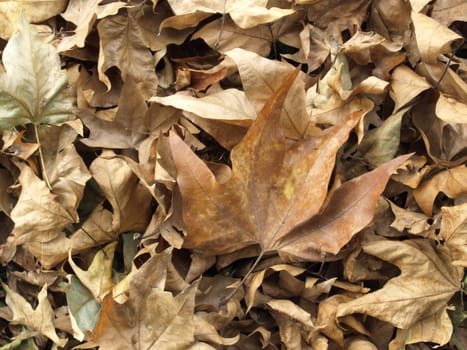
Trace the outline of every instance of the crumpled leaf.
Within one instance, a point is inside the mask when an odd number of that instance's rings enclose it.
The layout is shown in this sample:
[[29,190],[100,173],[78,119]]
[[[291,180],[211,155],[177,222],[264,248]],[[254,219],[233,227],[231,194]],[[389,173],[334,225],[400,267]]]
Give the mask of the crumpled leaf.
[[401,65],[394,69],[392,73],[390,89],[390,97],[395,101],[394,111],[398,111],[422,92],[430,88],[431,86],[425,78],[417,74],[409,68],[403,65]]
[[253,0],[246,2],[242,0],[233,0],[224,2],[220,2],[205,0],[199,0],[195,2],[191,2],[176,0],[168,0],[170,5],[175,14],[179,16],[198,12],[213,13],[225,13],[229,14],[234,22],[241,28],[245,29],[253,27],[260,24],[269,23],[288,15],[293,14],[295,11],[291,9],[284,9],[276,7],[267,8],[266,6],[268,2],[267,0]]
[[0,38],[7,40],[15,33],[18,27],[22,13],[31,23],[37,23],[42,22],[61,13],[65,7],[67,2],[66,0],[30,0],[28,1],[15,0],[11,1],[4,1],[0,2]]
[[[402,242],[395,241],[379,240],[363,244],[363,250],[367,253],[397,265],[401,271],[400,275],[389,280],[382,289],[376,291],[349,302],[342,304],[338,307],[337,317],[358,313],[366,314],[388,322],[401,329],[409,329],[424,319],[441,311],[445,312],[448,300],[460,289],[460,277],[445,250],[435,249],[429,241],[424,239],[416,239]],[[424,341],[431,341],[431,339],[424,339]]]
[[445,240],[445,244],[451,252],[453,261],[453,265],[457,266],[461,269],[467,267],[467,203],[462,204],[451,207],[441,207],[442,218],[439,236]]
[[434,201],[439,192],[442,192],[450,198],[454,198],[462,194],[467,193],[467,183],[465,180],[467,177],[467,168],[464,164],[460,166],[442,171],[423,183],[417,188],[413,192],[415,199],[420,207],[426,215],[431,216],[432,214]]
[[61,69],[60,59],[51,45],[41,42],[36,33],[23,16],[20,21],[19,30],[11,38],[4,49],[2,58],[6,73],[0,73],[0,129],[10,129],[16,126],[29,123],[40,124],[56,124],[73,118],[73,99],[67,91],[67,77],[65,71]]
[[361,229],[371,221],[377,200],[391,174],[408,156],[400,157],[361,177],[348,182],[335,191],[325,208],[321,208],[326,198],[329,179],[333,169],[337,151],[361,116],[363,112],[355,112],[343,119],[340,125],[330,128],[323,138],[305,138],[288,147],[278,122],[287,92],[297,72],[289,77],[266,105],[242,141],[231,151],[232,176],[226,183],[218,183],[210,170],[189,148],[179,137],[172,133],[170,141],[177,172],[177,180],[183,199],[183,217],[188,233],[183,247],[199,249],[208,255],[227,253],[258,243],[264,251],[276,251],[283,257],[320,261],[323,253],[336,254]]
[[413,107],[411,114],[413,123],[421,134],[424,143],[429,156],[439,164],[449,167],[460,165],[465,163],[467,159],[467,155],[463,152],[466,148],[465,136],[467,133],[467,124],[455,123],[447,123],[435,115],[435,96],[432,94],[426,94],[417,105]]
[[38,304],[35,309],[19,294],[11,289],[5,284],[2,283],[2,286],[6,292],[6,302],[12,311],[13,313],[13,318],[12,323],[24,325],[46,336],[58,345],[63,347],[67,343],[67,339],[59,338],[55,331],[55,327],[53,322],[55,318],[53,310],[47,298],[47,285],[44,285],[38,295]]
[[[150,216],[151,196],[147,189],[141,184],[136,176],[128,166],[125,160],[120,158],[110,151],[102,152],[100,157],[94,160],[90,167],[90,170],[94,178],[98,183],[105,196],[112,206],[113,210],[112,221],[112,229],[116,232],[125,232],[131,230],[142,232],[145,228]],[[133,203],[138,203],[137,207]]]
[[22,188],[18,202],[11,212],[11,219],[16,223],[13,232],[16,244],[21,244],[35,241],[42,242],[46,242],[55,238],[68,224],[79,221],[78,215],[75,208],[64,207],[57,196],[48,189],[45,183],[38,178],[29,167],[21,163],[18,163],[21,172],[18,178]]
[[129,74],[122,90],[115,113],[112,120],[104,120],[89,111],[81,111],[79,115],[91,132],[89,137],[80,141],[90,147],[97,147],[119,149],[132,148],[137,146],[147,135],[147,129],[145,125],[145,116],[148,109],[140,86],[136,84],[135,79]]
[[154,96],[148,101],[159,103],[166,106],[170,106],[190,112],[207,119],[230,120],[251,120],[256,118],[256,113],[246,98],[245,93],[236,89],[227,89],[215,93],[209,94],[203,97],[197,98],[192,96],[188,93],[183,92],[164,97]]
[[125,82],[127,79],[127,75],[131,75],[139,86],[145,98],[148,98],[156,93],[158,80],[155,73],[153,56],[148,46],[146,39],[142,34],[143,30],[138,21],[139,11],[136,7],[135,9],[129,10],[127,16],[120,15],[110,16],[102,19],[97,26],[100,38],[100,46],[98,62],[98,70],[99,78],[107,87],[110,90],[112,84],[106,73],[109,68],[116,67],[120,70],[121,76]]
[[457,46],[464,41],[462,37],[453,31],[443,26],[438,22],[423,14],[415,12],[412,12],[412,20],[414,27],[417,45],[419,50],[421,59],[425,62],[430,63],[434,63],[437,61],[439,54],[445,54],[452,51],[452,48]]
[[84,286],[89,289],[97,301],[101,302],[106,294],[110,292],[113,286],[112,275],[112,266],[117,242],[112,242],[97,252],[87,270],[81,269],[73,260],[70,253],[68,261],[76,276]]
[[80,47],[84,47],[86,38],[91,30],[97,19],[103,18],[108,16],[117,14],[118,10],[126,5],[126,3],[117,1],[100,5],[101,0],[94,0],[90,1],[86,0],[75,0],[69,1],[65,12],[61,13],[61,16],[66,20],[75,24],[76,26],[73,35],[66,36],[62,39],[58,47],[58,51],[64,51],[70,49],[74,46]]
[[436,104],[436,116],[442,120],[449,123],[460,123],[467,124],[467,104],[459,102],[454,98],[441,94],[440,95]]
[[176,350],[187,347],[194,342],[194,300],[197,287],[197,282],[176,296],[158,287],[158,281],[153,277],[160,277],[158,269],[163,269],[164,255],[160,254],[153,257],[148,261],[133,275],[131,280],[128,301],[123,304],[116,303],[109,294],[105,297],[99,321],[94,331],[96,335],[94,341],[98,344],[100,349],[124,350],[135,347],[147,349],[159,349]]
[[97,323],[99,314],[101,309],[101,305],[95,299],[93,295],[80,281],[75,275],[68,275],[69,283],[66,288],[66,293],[67,305],[70,315],[70,319],[74,333],[73,336],[80,341],[84,340],[86,332],[92,331]]
[[391,160],[396,154],[398,150],[400,142],[400,131],[402,118],[408,109],[404,108],[389,117],[377,128],[371,130],[367,133],[358,147],[358,151],[374,168],[386,162]]

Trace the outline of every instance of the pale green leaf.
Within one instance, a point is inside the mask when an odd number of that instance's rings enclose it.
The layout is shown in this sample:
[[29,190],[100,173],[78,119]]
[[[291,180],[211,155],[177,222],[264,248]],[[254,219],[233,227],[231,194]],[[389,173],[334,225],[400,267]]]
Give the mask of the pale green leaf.
[[97,323],[100,313],[101,307],[100,303],[96,301],[91,291],[82,284],[76,276],[70,274],[69,279],[69,285],[66,291],[66,297],[72,326],[75,333],[74,335],[76,339],[83,340],[85,331],[91,331]]
[[10,129],[16,126],[29,123],[40,124],[56,124],[73,118],[73,98],[66,93],[67,83],[67,77],[65,71],[61,69],[59,57],[55,51],[54,47],[41,41],[38,35],[22,15],[18,30],[11,38],[7,44],[3,53],[3,63],[6,72],[0,74],[0,129]]
[[363,157],[369,161],[372,166],[377,167],[394,158],[398,150],[400,142],[400,133],[402,118],[409,108],[404,108],[387,118],[380,127],[370,130],[364,138],[359,146],[359,152]]

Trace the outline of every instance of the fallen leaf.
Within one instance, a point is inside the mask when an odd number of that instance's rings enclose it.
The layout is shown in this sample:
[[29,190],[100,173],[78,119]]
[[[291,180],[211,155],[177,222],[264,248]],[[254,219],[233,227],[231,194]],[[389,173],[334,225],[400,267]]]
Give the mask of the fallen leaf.
[[440,94],[440,95],[436,104],[436,116],[442,120],[449,123],[460,123],[467,124],[467,104],[459,102],[454,98]]
[[232,252],[250,245],[259,244],[264,252],[277,251],[282,257],[319,261],[323,259],[322,253],[336,254],[354,235],[371,221],[377,200],[391,174],[408,156],[400,157],[361,177],[348,182],[335,191],[326,208],[322,208],[327,192],[329,179],[334,165],[336,153],[360,118],[362,112],[356,112],[343,119],[340,125],[330,128],[323,138],[307,138],[287,147],[278,122],[283,104],[289,87],[293,82],[295,75],[291,75],[266,105],[242,141],[231,151],[232,176],[226,183],[218,183],[212,173],[181,139],[172,133],[170,141],[177,172],[177,180],[183,199],[183,217],[188,233],[183,247],[199,249],[208,255],[212,255]]
[[[250,120],[255,119],[256,113],[246,98],[244,92],[236,89],[227,89],[198,98],[192,96],[188,93],[184,92],[180,92],[176,94],[164,97],[155,96],[149,99],[150,102],[156,102],[166,106],[170,106],[190,112],[207,119],[230,120]],[[225,101],[230,101],[227,105]]]
[[451,207],[441,207],[442,217],[439,235],[444,240],[446,245],[450,251],[453,261],[453,265],[457,266],[461,269],[467,267],[467,203],[462,204]]
[[463,152],[466,148],[465,136],[467,133],[467,124],[455,123],[447,123],[436,116],[435,112],[436,108],[436,100],[437,96],[432,93],[423,96],[422,100],[417,105],[413,107],[411,114],[413,123],[416,127],[422,137],[424,143],[428,154],[436,163],[449,167],[457,166],[465,163],[467,157]]
[[120,158],[111,151],[107,151],[102,153],[100,157],[95,159],[90,167],[90,171],[100,188],[111,205],[113,209],[112,222],[112,230],[115,232],[124,232],[132,230],[142,232],[149,221],[150,215],[151,195],[139,181],[137,177],[129,167],[124,159]]
[[66,288],[66,293],[67,305],[73,330],[73,336],[82,342],[85,338],[85,332],[89,332],[93,330],[98,320],[101,308],[101,305],[95,299],[92,293],[81,283],[77,277],[73,275],[68,276],[69,283]]
[[431,17],[446,26],[449,26],[452,22],[457,21],[467,21],[467,4],[462,0],[438,0],[433,4],[433,8],[431,13]]
[[454,168],[445,170],[438,173],[428,180],[423,182],[419,187],[414,190],[413,194],[417,203],[426,215],[431,216],[433,211],[433,204],[438,193],[442,192],[450,198],[454,198],[462,194],[467,193],[467,184],[465,180],[467,176],[467,168],[464,164]]
[[407,231],[408,233],[428,238],[437,239],[434,233],[434,229],[430,231],[431,226],[429,223],[430,217],[426,216],[425,214],[401,208],[392,202],[389,202],[391,209],[394,214],[395,218],[391,225],[394,228],[401,232]]
[[460,277],[457,271],[452,265],[451,259],[446,254],[445,250],[436,250],[428,240],[420,239],[400,242],[384,240],[374,241],[363,245],[363,250],[367,253],[397,265],[401,271],[400,275],[389,280],[382,289],[376,291],[339,306],[337,313],[337,318],[354,313],[363,313],[384,320],[401,329],[409,329],[422,320],[445,309],[448,301],[460,288]]
[[13,312],[13,318],[12,323],[24,325],[46,336],[59,346],[63,347],[67,343],[67,339],[59,338],[55,331],[55,327],[53,322],[55,317],[54,312],[47,298],[47,285],[44,285],[38,295],[38,303],[35,309],[19,294],[11,289],[6,285],[2,283],[2,286],[6,292],[6,303]]
[[39,41],[38,35],[23,16],[20,21],[19,29],[8,42],[3,52],[2,58],[6,73],[0,73],[0,129],[10,129],[16,126],[29,123],[40,124],[57,124],[73,118],[73,99],[67,90],[67,77],[65,71],[61,69],[60,59],[51,45]]
[[[237,65],[245,94],[257,113],[260,113],[264,105],[279,87],[284,79],[293,72],[293,66],[280,62],[272,62],[251,52],[237,48],[226,53]],[[286,136],[295,139],[300,139],[306,135],[320,135],[320,130],[310,124],[305,107],[305,82],[301,79],[296,79],[290,88],[290,92],[286,97],[282,111],[280,120]]]
[[453,47],[458,47],[463,40],[462,37],[433,19],[423,14],[415,12],[412,12],[411,16],[414,27],[415,36],[421,59],[425,62],[430,63],[435,63],[437,60],[439,55],[451,52]]
[[404,108],[390,116],[378,127],[367,132],[362,141],[358,147],[358,153],[362,155],[371,165],[372,167],[376,167],[392,159],[396,155],[400,145],[400,132],[402,119],[409,108]]
[[154,58],[142,34],[142,29],[139,24],[138,19],[138,9],[129,10],[128,16],[119,15],[111,16],[102,19],[97,26],[100,38],[100,47],[98,63],[98,69],[99,79],[110,89],[112,84],[106,74],[107,70],[112,67],[117,67],[120,71],[123,81],[127,81],[127,76],[131,75],[139,86],[145,98],[148,98],[156,93],[157,81],[154,66]]
[[76,276],[79,280],[92,294],[97,301],[102,302],[106,294],[107,294],[111,291],[113,286],[112,275],[112,266],[117,242],[113,242],[97,252],[87,270],[82,269],[73,261],[70,250],[68,261]]
[[60,202],[58,196],[53,193],[47,188],[46,184],[37,177],[28,166],[21,163],[17,163],[21,171],[19,178],[22,189],[17,203],[11,212],[11,218],[15,223],[15,227],[12,233],[15,237],[16,244],[30,243],[35,241],[40,242],[46,242],[56,237],[68,225],[79,220],[78,215],[75,209],[64,207]]
[[197,287],[196,283],[176,296],[158,287],[155,278],[159,276],[158,269],[163,268],[160,256],[156,255],[142,266],[132,277],[128,301],[123,304],[117,304],[110,295],[105,296],[99,321],[94,331],[96,336],[94,340],[101,349],[125,350],[130,348],[159,349],[175,350],[188,347],[194,340],[194,300]]
[[[241,48],[249,51],[250,52],[254,52],[263,57],[268,55],[274,38],[269,26],[265,25],[260,25],[247,29],[241,29],[227,16],[223,23],[221,19],[210,22],[194,34],[193,38],[203,38],[207,44],[213,47],[218,43],[217,48],[218,51],[223,53],[237,48]],[[223,30],[219,41],[219,29],[223,25]],[[176,16],[181,18],[182,20],[183,16]]]
[[117,149],[136,148],[141,141],[147,137],[148,130],[145,125],[145,116],[148,110],[141,88],[132,76],[128,74],[120,96],[118,102],[118,107],[112,120],[103,120],[99,118],[93,113],[88,110],[80,111],[79,115],[90,131],[89,137],[81,140],[81,142],[90,147],[99,147]]
[[432,87],[425,78],[416,74],[413,70],[403,65],[401,65],[394,69],[392,73],[390,89],[390,95],[394,102],[395,102],[394,111],[398,111],[405,106],[422,92]]
[[17,0],[13,1],[2,1],[0,4],[0,37],[5,40],[8,40],[15,33],[18,28],[21,16],[24,15],[30,23],[37,23],[45,21],[50,18],[54,17],[62,12],[66,5],[67,1],[65,0],[40,0],[20,1]]
[[247,284],[248,286],[247,298],[248,302],[247,307],[247,312],[253,307],[255,300],[255,294],[257,290],[263,282],[265,275],[268,271],[285,271],[292,276],[296,276],[303,273],[305,270],[301,268],[290,265],[282,264],[280,265],[275,265],[261,271],[252,274],[250,279]]
[[244,29],[253,27],[260,24],[272,22],[295,12],[291,9],[283,9],[276,7],[266,8],[267,1],[263,0],[253,0],[247,3],[246,3],[241,0],[235,0],[224,3],[220,2],[218,3],[207,0],[199,0],[195,2],[182,2],[175,0],[168,0],[169,4],[176,15],[181,15],[199,12],[212,13],[228,13],[232,19],[239,27]]
[[117,14],[118,10],[126,5],[126,3],[117,1],[100,5],[101,0],[94,0],[90,1],[84,0],[76,0],[72,1],[69,1],[66,10],[61,15],[64,19],[75,24],[74,35],[66,36],[60,41],[58,48],[59,52],[71,49],[73,46],[84,47],[86,38],[93,27],[97,19],[103,18],[108,16]]

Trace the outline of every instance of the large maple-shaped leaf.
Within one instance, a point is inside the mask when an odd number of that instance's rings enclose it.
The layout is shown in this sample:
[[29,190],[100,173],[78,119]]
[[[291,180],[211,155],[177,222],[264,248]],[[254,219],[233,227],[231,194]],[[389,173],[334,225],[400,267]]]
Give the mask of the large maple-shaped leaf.
[[303,139],[292,143],[285,138],[279,124],[280,114],[288,91],[298,72],[286,78],[282,85],[266,104],[244,138],[231,152],[232,175],[227,182],[219,183],[204,162],[198,158],[182,140],[173,133],[169,136],[174,160],[177,170],[177,180],[183,199],[183,217],[188,233],[183,247],[201,250],[210,255],[229,253],[250,245],[259,244],[263,252],[276,251],[284,258],[311,260],[321,260],[323,253],[336,254],[354,235],[371,221],[376,203],[390,175],[408,156],[401,156],[362,176],[344,184],[327,200],[328,185],[334,167],[336,154],[365,111],[361,111],[349,114],[337,125],[326,130],[323,136]]

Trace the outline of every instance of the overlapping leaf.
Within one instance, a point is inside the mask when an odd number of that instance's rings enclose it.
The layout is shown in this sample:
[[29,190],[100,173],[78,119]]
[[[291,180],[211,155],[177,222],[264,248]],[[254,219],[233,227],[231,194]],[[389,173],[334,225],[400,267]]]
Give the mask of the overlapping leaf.
[[232,176],[226,183],[218,183],[211,171],[189,148],[180,138],[172,133],[170,140],[177,173],[177,179],[183,198],[183,217],[189,231],[183,246],[201,250],[210,255],[232,252],[253,244],[259,244],[264,251],[278,251],[283,257],[314,260],[322,260],[322,254],[336,254],[354,235],[371,221],[377,199],[382,192],[390,175],[407,157],[398,158],[369,173],[342,186],[334,193],[323,208],[337,152],[359,120],[364,111],[356,112],[345,117],[340,124],[328,130],[323,138],[307,138],[288,146],[279,124],[280,114],[288,91],[296,76],[296,72],[287,78],[280,88],[267,103],[241,143],[231,151]]
[[19,29],[7,43],[2,58],[6,73],[0,73],[0,129],[10,129],[16,126],[29,123],[40,124],[56,124],[73,118],[73,99],[67,90],[67,77],[65,71],[61,69],[60,60],[52,45],[41,42],[37,33],[27,22],[25,17],[21,17]]

